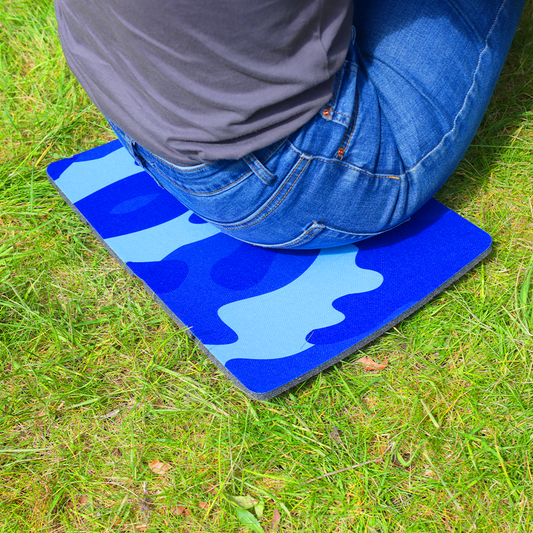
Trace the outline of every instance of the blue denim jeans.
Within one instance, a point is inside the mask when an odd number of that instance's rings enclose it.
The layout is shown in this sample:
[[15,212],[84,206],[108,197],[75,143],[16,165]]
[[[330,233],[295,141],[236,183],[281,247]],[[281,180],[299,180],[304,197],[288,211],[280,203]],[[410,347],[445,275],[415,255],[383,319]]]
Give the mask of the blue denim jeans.
[[226,160],[186,167],[177,166],[151,153],[111,123],[118,137],[141,166],[160,184],[191,210],[229,235],[252,244],[274,248],[324,248],[355,242],[389,230],[402,223],[434,195],[453,172],[470,144],[489,102],[516,29],[523,6],[523,0],[420,0],[415,2],[394,0],[356,0],[353,37],[344,65],[337,74],[332,98],[311,121],[284,139],[237,160]]

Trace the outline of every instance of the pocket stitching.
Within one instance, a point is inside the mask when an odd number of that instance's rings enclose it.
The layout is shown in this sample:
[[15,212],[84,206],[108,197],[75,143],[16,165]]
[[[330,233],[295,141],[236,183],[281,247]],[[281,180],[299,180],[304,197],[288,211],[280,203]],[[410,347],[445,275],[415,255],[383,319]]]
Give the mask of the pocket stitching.
[[[235,230],[246,229],[258,223],[266,218],[275,211],[292,189],[299,179],[312,159],[307,159],[306,163],[296,178],[285,193],[282,198],[278,201],[276,205],[260,218],[255,220],[258,217],[275,201],[279,195],[279,192],[269,199],[260,211],[255,215],[251,221],[244,223],[235,223],[235,225],[219,224],[214,221],[214,224],[224,229]],[[280,189],[289,181],[300,165],[304,158],[301,158],[295,166],[291,173],[280,187]]]

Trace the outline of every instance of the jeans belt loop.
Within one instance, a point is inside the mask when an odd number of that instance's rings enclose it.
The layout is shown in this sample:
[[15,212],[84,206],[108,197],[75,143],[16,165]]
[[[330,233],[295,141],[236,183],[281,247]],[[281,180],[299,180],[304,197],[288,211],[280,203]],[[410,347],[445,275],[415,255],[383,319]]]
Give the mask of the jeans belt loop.
[[136,141],[128,137],[127,141],[131,150],[131,153],[134,159],[136,164],[142,168],[143,168],[143,161],[139,154],[138,155],[137,145]]
[[251,169],[265,184],[269,184],[276,179],[276,175],[270,172],[259,160],[253,153],[251,153],[243,157],[243,159],[248,165]]
[[[143,157],[139,154],[137,146],[138,146],[136,141],[130,138],[128,141],[136,166],[137,165],[142,169],[146,171],[145,166],[145,161]],[[165,189],[163,185],[157,178],[153,173],[148,173],[157,184],[160,188]]]

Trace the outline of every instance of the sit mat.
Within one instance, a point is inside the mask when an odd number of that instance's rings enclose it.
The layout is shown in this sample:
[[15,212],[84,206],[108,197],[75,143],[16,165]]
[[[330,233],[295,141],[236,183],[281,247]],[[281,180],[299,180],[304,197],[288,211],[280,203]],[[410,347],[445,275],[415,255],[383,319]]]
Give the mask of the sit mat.
[[140,168],[117,140],[52,164],[48,168],[49,178],[61,195],[116,259],[132,274],[138,277],[179,326],[186,327],[210,359],[241,389],[252,398],[264,400],[273,397],[327,368],[371,341],[422,306],[491,252],[491,239],[488,234],[433,199],[401,226],[365,241],[324,250],[271,250],[248,245],[229,237],[191,212]]

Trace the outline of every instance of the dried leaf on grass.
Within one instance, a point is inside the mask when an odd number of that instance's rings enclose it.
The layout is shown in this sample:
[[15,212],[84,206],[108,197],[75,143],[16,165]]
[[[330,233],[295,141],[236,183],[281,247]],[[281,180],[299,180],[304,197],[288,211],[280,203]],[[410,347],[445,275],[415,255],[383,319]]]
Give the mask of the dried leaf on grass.
[[203,510],[208,510],[209,508],[210,507],[208,502],[201,501],[197,503],[198,507],[202,509]]
[[278,509],[274,509],[273,516],[271,522],[271,530],[274,531],[278,531],[281,519],[281,515]]
[[102,415],[98,418],[105,419],[111,419],[116,417],[122,410],[131,411],[135,407],[134,403],[126,401],[124,402],[120,402],[116,408],[103,415]]
[[190,510],[187,508],[183,506],[177,506],[175,509],[175,514],[179,516],[184,515],[182,516],[187,517],[191,515],[192,514]]
[[84,506],[90,502],[89,497],[85,496],[86,495],[81,495],[77,500],[77,502],[80,507]]
[[149,463],[149,467],[151,471],[159,475],[163,475],[164,474],[172,468],[171,466],[160,461],[156,459],[154,459]]
[[80,509],[84,507],[90,503],[90,500],[88,496],[82,495],[77,495],[71,500],[66,504],[69,509],[76,508]]
[[342,443],[342,440],[340,435],[340,431],[338,427],[334,426],[332,431],[330,434],[331,439],[337,443]]
[[145,521],[148,522],[152,511],[152,507],[153,503],[150,497],[146,487],[147,483],[145,481],[143,484],[143,494],[142,498],[139,502],[139,509],[141,513],[144,517]]
[[374,361],[370,358],[366,356],[364,356],[355,361],[362,364],[364,370],[372,371],[385,369],[388,365],[388,359],[385,359],[382,363],[378,363]]

